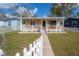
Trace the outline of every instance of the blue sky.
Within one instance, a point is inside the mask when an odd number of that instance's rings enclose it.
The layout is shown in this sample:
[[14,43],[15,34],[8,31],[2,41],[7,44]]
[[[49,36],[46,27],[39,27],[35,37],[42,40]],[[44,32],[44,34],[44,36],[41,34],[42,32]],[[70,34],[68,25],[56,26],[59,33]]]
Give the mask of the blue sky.
[[74,9],[76,10],[73,10],[73,13],[75,16],[78,11],[79,13],[79,6]]
[[[15,5],[18,7],[19,6],[31,9],[36,8],[37,8],[37,13],[36,13],[38,17],[42,17],[48,15],[50,12],[51,4],[49,3],[24,3],[12,4],[11,3],[9,4],[5,3],[7,4],[0,4],[1,5],[0,8],[0,13],[13,13],[17,11],[14,10],[10,8],[13,7]],[[3,7],[2,8],[2,6],[3,6]]]
[[41,3],[39,4],[30,4],[34,6],[38,9],[37,15],[40,16],[45,16],[49,14],[50,13],[50,9],[52,5],[50,4],[45,3],[47,4],[42,3],[44,4]]
[[[19,7],[23,7],[31,9],[37,8],[37,12],[36,13],[38,17],[43,17],[50,14],[50,9],[52,6],[52,4],[50,3],[0,3],[0,13],[15,13],[17,12],[13,9],[11,9],[15,7],[15,6]],[[76,14],[78,11],[79,13],[79,7],[77,7],[73,13]]]

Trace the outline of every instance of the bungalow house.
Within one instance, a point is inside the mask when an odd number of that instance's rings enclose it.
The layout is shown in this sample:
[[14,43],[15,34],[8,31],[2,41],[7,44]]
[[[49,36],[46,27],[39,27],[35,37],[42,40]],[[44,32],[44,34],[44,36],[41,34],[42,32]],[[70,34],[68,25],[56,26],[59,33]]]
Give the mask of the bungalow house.
[[45,30],[49,32],[63,32],[64,30],[64,21],[65,17],[22,17],[24,18],[20,18],[20,31],[33,32],[40,32],[41,30]]

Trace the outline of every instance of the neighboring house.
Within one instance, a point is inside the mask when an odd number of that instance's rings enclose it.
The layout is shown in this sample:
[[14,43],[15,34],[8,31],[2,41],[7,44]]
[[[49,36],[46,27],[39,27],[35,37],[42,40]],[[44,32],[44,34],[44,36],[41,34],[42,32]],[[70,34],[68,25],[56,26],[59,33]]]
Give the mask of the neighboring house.
[[18,20],[14,19],[16,20],[5,20],[7,21],[0,20],[0,27],[8,27],[12,29],[13,30],[18,30],[19,28],[19,24]]
[[69,19],[68,17],[64,23],[64,26],[67,27],[74,27],[79,28],[79,17],[69,17]]
[[[13,30],[18,30],[19,26],[19,20],[16,18],[9,18],[4,15],[5,14],[0,14],[0,31],[2,27],[2,29],[5,29],[5,27],[8,28],[7,27],[12,29]],[[8,29],[6,29],[6,30],[7,30]]]

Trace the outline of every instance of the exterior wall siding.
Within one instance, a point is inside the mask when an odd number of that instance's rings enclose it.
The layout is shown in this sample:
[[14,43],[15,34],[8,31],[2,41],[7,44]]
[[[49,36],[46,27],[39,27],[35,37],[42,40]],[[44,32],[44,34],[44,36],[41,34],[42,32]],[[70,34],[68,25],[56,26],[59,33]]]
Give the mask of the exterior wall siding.
[[[0,21],[0,27],[9,27],[13,29],[11,30],[18,30],[19,26],[19,21],[17,20],[11,20],[7,21]],[[9,25],[9,23],[10,23],[10,24]]]

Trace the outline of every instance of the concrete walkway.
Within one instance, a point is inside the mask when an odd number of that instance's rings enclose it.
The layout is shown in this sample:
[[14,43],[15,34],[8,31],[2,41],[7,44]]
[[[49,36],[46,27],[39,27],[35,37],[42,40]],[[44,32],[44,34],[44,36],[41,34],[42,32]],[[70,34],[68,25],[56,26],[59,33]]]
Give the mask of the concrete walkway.
[[42,33],[43,39],[43,56],[54,56],[54,54],[51,46],[48,38],[46,34]]

